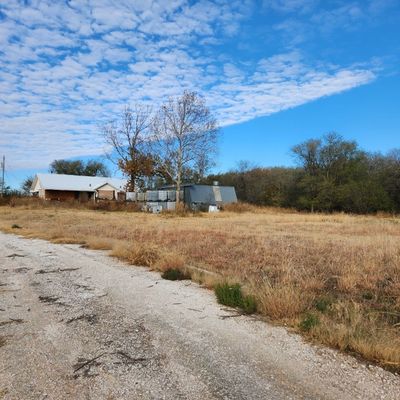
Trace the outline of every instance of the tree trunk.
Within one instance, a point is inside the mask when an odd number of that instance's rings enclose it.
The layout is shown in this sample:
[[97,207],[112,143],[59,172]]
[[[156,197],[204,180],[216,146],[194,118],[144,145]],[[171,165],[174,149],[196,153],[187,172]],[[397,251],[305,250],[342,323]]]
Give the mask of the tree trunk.
[[135,190],[135,182],[136,176],[132,175],[130,175],[129,184],[128,183],[129,189],[128,187],[129,191],[130,191],[134,192]]
[[176,190],[176,207],[178,210],[178,208],[180,204],[180,191],[181,187],[182,171],[182,145],[180,142],[179,146],[178,161],[177,176],[176,185],[177,183]]
[[179,171],[178,174],[176,184],[176,205],[177,209],[180,204],[180,198],[181,180],[181,175]]

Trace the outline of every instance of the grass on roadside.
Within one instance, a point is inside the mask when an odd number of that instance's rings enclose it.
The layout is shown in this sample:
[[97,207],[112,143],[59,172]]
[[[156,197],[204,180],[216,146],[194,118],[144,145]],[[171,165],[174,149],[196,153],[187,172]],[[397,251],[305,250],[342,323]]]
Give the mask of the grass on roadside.
[[[240,286],[241,301],[237,289],[219,289],[235,307],[254,308],[256,303],[257,312],[274,322],[288,326],[314,341],[357,354],[388,368],[400,371],[400,218],[386,215],[378,216],[354,216],[342,214],[307,214],[261,207],[221,212],[213,215],[203,214],[187,216],[171,215],[153,215],[124,211],[114,212],[66,208],[48,205],[44,207],[17,204],[13,207],[0,207],[0,230],[16,233],[11,227],[14,223],[22,228],[17,233],[30,237],[37,237],[60,243],[79,243],[88,248],[110,250],[113,255],[134,265],[142,265],[161,272],[169,270],[190,271],[191,278],[212,289],[222,282],[236,283]],[[252,295],[248,305],[243,302],[247,295]]]
[[235,284],[231,285],[228,283],[218,283],[214,288],[215,293],[218,301],[221,304],[235,308],[239,308],[242,312],[246,314],[250,314],[255,313],[257,309],[256,302],[253,296],[247,295],[243,295],[242,290],[240,284]]

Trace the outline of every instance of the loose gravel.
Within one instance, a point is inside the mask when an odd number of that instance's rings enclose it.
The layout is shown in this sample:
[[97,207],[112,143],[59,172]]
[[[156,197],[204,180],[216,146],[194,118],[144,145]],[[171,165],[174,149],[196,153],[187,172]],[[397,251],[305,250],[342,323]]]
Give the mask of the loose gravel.
[[400,399],[400,376],[332,350],[306,343],[298,336],[249,316],[237,316],[233,310],[218,306],[212,293],[189,281],[173,282],[162,280],[158,273],[120,263],[103,252],[88,250],[75,245],[60,245],[0,233],[0,399],[77,399],[341,399]]

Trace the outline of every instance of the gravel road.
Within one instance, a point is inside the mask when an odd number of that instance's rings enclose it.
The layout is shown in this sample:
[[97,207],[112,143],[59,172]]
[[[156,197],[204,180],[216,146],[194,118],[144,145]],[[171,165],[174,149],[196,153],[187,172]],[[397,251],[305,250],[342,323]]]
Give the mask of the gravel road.
[[251,317],[239,316],[232,310],[220,306],[216,303],[213,293],[187,281],[173,282],[162,280],[158,273],[120,263],[103,252],[87,250],[75,245],[60,245],[0,233],[0,399],[119,399],[363,399],[400,399],[400,377],[332,350],[310,345],[298,336]]

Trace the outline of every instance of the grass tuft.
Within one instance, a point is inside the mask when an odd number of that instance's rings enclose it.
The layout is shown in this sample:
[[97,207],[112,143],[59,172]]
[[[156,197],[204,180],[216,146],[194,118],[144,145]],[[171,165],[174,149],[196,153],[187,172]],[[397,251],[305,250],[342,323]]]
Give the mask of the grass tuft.
[[164,271],[161,276],[164,279],[173,281],[180,280],[187,280],[191,279],[191,278],[190,274],[179,269],[173,268],[171,268]]
[[327,297],[321,297],[316,299],[314,304],[316,309],[322,313],[325,313],[329,308],[333,302],[333,301],[331,298]]
[[305,332],[309,332],[320,324],[320,320],[318,316],[318,315],[311,313],[307,313],[301,321],[299,325],[300,329]]
[[159,249],[156,246],[144,244],[132,244],[118,243],[114,245],[111,255],[112,255],[121,259],[127,261],[133,265],[149,267],[153,267],[159,259],[160,255]]
[[239,284],[230,285],[227,283],[222,283],[216,285],[214,289],[217,300],[220,304],[236,308],[239,308],[242,304],[242,296],[241,289]]
[[255,299],[254,296],[248,295],[247,295],[243,297],[243,300],[241,308],[244,313],[247,314],[252,314],[256,312],[257,310],[257,304]]
[[255,298],[249,295],[245,296],[243,295],[240,284],[235,284],[231,285],[227,283],[220,283],[215,286],[214,289],[217,299],[217,301],[221,304],[235,308],[240,308],[244,313],[249,314],[256,312],[257,308]]

